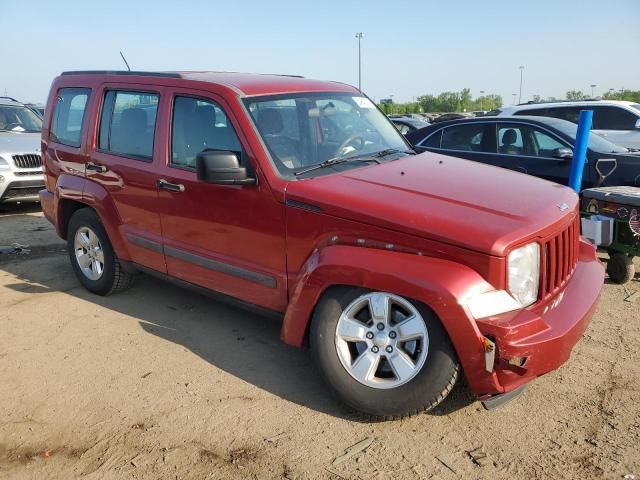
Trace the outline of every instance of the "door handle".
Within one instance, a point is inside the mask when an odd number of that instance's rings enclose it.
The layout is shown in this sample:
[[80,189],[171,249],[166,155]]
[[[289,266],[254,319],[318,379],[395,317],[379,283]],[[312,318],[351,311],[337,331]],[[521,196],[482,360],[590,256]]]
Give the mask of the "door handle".
[[157,188],[162,189],[174,192],[183,192],[185,191],[185,187],[183,184],[179,184],[171,183],[164,179],[159,179],[157,182]]
[[106,166],[98,164],[96,164],[92,162],[87,162],[85,165],[86,170],[89,170],[94,171],[100,173],[104,173],[108,170]]

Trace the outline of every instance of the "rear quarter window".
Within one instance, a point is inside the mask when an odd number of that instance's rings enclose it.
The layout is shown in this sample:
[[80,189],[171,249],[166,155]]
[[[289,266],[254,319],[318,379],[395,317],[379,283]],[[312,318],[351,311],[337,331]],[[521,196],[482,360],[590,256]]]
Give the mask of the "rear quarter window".
[[57,143],[74,147],[80,147],[81,141],[82,126],[91,90],[87,88],[63,88],[59,90],[56,102],[54,108],[50,140]]

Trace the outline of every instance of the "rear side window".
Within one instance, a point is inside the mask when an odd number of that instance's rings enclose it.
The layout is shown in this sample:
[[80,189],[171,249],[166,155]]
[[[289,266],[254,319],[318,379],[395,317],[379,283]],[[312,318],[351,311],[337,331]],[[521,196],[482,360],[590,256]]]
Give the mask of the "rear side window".
[[81,143],[82,126],[84,117],[90,94],[90,89],[84,88],[63,88],[59,90],[57,100],[54,107],[53,120],[51,130],[51,140],[55,142],[74,147],[79,147]]
[[220,106],[215,101],[179,96],[174,99],[172,126],[172,132],[171,165],[186,168],[195,168],[197,154],[207,149],[226,151],[241,152],[240,142],[228,118]]
[[105,96],[101,117],[98,144],[100,150],[142,160],[151,160],[153,156],[153,146],[159,95],[155,93],[143,92],[115,91],[108,91]]
[[482,143],[485,126],[481,123],[458,125],[445,128],[442,135],[441,146],[442,149],[462,151],[483,151]]

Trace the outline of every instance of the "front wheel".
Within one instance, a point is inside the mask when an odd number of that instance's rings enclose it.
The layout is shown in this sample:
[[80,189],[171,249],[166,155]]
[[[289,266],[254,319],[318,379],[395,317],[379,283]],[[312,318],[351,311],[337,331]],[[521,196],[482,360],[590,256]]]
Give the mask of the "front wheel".
[[607,264],[607,273],[612,281],[619,284],[623,284],[627,283],[633,279],[635,275],[635,269],[633,259],[625,254],[619,252],[611,255]]
[[374,292],[348,287],[337,287],[325,294],[315,310],[311,326],[311,348],[322,375],[339,400],[359,411],[374,417],[386,419],[407,416],[432,409],[447,397],[459,376],[459,365],[449,338],[439,320],[430,310],[407,299],[387,292]]

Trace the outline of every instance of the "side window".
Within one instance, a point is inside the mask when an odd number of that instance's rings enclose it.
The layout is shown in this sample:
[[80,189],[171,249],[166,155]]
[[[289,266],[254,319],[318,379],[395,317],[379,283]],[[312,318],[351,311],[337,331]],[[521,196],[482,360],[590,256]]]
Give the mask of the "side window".
[[427,148],[440,148],[441,144],[442,132],[442,130],[440,130],[430,136],[424,141],[420,144],[419,145],[419,146]]
[[63,88],[59,90],[56,104],[54,108],[53,120],[51,130],[51,140],[55,142],[74,147],[79,147],[81,143],[81,135],[83,120],[90,94],[90,89],[84,88]]
[[177,96],[174,100],[172,124],[171,155],[170,164],[178,167],[195,168],[197,154],[206,149],[241,152],[241,145],[231,123],[222,109],[216,102],[191,97]]
[[528,109],[520,110],[514,113],[514,115],[521,115],[542,116],[550,116],[546,108],[536,108],[534,109]]
[[108,91],[105,96],[101,117],[98,145],[100,150],[144,160],[151,160],[153,156],[153,146],[159,95],[154,93],[121,91]]
[[463,151],[484,151],[482,147],[485,125],[482,123],[473,123],[475,124],[453,126],[444,128],[441,143],[441,148],[445,149]]
[[498,143],[498,149],[499,153],[511,155],[521,155],[523,152],[524,143],[523,142],[523,135],[520,126],[516,125],[509,125],[499,124],[497,133]]
[[401,134],[405,135],[409,132],[410,128],[410,127],[404,124],[394,122],[394,123],[398,129]]
[[635,129],[635,124],[638,119],[638,117],[622,108],[613,106],[598,106],[594,108],[593,129],[612,130],[630,130]]
[[560,148],[568,148],[567,146],[548,134],[539,130],[533,130],[534,144],[534,150],[537,156],[544,157],[553,157],[553,151]]
[[587,108],[583,107],[555,107],[553,108],[549,108],[547,115],[548,116],[565,120],[569,121],[573,123],[578,123],[579,114],[580,110]]

